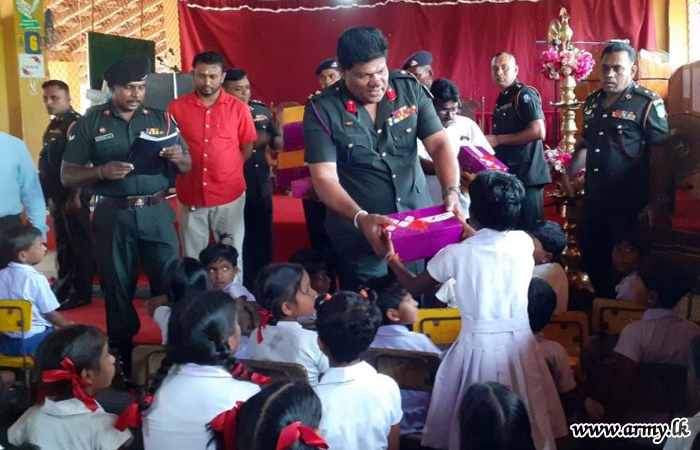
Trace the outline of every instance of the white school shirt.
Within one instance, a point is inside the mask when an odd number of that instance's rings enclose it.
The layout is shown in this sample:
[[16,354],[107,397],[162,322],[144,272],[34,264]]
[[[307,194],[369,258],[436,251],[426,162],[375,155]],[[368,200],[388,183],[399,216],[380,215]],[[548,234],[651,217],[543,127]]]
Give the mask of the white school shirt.
[[247,288],[237,281],[233,281],[224,288],[223,291],[228,294],[234,299],[241,297],[245,297],[247,302],[255,302],[256,300],[254,296]]
[[681,437],[677,438],[667,438],[664,445],[663,450],[691,450],[694,441],[700,433],[700,412],[694,416],[689,418],[687,423],[690,436],[685,438]]
[[258,344],[258,327],[251,333],[247,347],[252,360],[281,362],[302,364],[306,369],[310,384],[314,387],[318,382],[320,375],[327,371],[329,367],[328,359],[321,351],[317,343],[318,336],[315,331],[304,329],[297,321],[280,321],[275,325],[268,325],[263,328],[263,341]]
[[622,331],[614,351],[638,363],[678,364],[688,366],[690,359],[690,344],[693,337],[700,334],[700,327],[696,324],[681,317],[671,310],[660,308],[652,308],[645,311],[642,320],[630,323]]
[[639,304],[644,304],[648,299],[648,292],[643,282],[636,271],[634,271],[623,278],[615,288],[616,295],[615,299],[633,302]]
[[[474,121],[464,116],[457,115],[451,125],[445,128],[451,148],[456,159],[459,152],[460,147],[464,145],[470,145],[483,147],[490,154],[495,155],[494,151],[479,127]],[[436,175],[426,175],[426,185],[433,204],[437,205],[443,203],[442,194],[442,187]],[[432,159],[421,141],[417,140],[417,149],[419,157],[431,161]],[[464,203],[464,213],[468,214],[469,201],[467,196],[461,196],[460,200]]]
[[[28,338],[44,331],[53,325],[43,315],[53,312],[60,306],[45,276],[29,265],[14,262],[10,262],[8,266],[0,271],[0,299],[29,300],[32,304],[32,327],[24,336]],[[12,338],[21,338],[22,334],[17,332],[3,333]]]
[[[434,353],[442,357],[442,352],[426,335],[410,331],[403,325],[384,325],[379,327],[374,340],[370,346],[372,348],[379,348],[414,351]],[[424,427],[431,396],[429,392],[400,389],[401,394],[403,415],[401,423],[401,434],[421,433]]]
[[98,404],[98,410],[90,411],[81,400],[73,398],[55,402],[47,398],[42,405],[35,405],[28,409],[8,430],[8,440],[13,445],[20,445],[26,443],[30,443],[47,450],[115,450],[131,440],[133,436],[129,430],[119,431],[114,427],[117,417],[104,411]]
[[320,425],[321,434],[332,450],[383,450],[388,448],[388,437],[392,426],[398,424],[402,419],[401,401],[399,389],[395,381],[386,375],[378,374],[374,368],[364,361],[350,366],[329,368],[314,389],[322,404],[322,417]]
[[548,283],[556,295],[556,306],[553,313],[557,313],[567,311],[569,298],[569,282],[564,269],[559,263],[553,262],[555,263],[547,263],[536,265],[533,270],[533,277],[541,278]]
[[185,364],[173,368],[156,392],[151,406],[144,414],[142,427],[145,450],[159,450],[190,449],[195,450],[214,449],[215,445],[207,446],[211,436],[205,426],[221,412],[231,409],[239,401],[245,401],[260,390],[258,386],[249,382],[236,380],[223,367],[192,364]]
[[577,384],[575,380],[574,373],[569,364],[568,355],[563,346],[557,342],[546,339],[542,334],[537,334],[536,338],[540,352],[545,359],[548,367],[558,391],[561,394],[569,392],[575,388]]

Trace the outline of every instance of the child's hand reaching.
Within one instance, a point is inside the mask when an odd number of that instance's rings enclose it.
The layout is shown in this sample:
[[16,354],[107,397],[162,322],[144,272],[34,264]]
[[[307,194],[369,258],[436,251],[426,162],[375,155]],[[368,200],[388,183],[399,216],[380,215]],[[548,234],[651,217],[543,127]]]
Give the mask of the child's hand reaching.
[[382,252],[384,253],[379,254],[378,252],[378,256],[382,256],[386,257],[394,254],[395,250],[393,244],[391,240],[391,231],[384,229],[381,239],[380,238]]
[[469,225],[466,220],[461,210],[457,210],[459,211],[455,211],[455,217],[462,225],[462,231],[460,237],[460,242],[476,234],[476,230]]

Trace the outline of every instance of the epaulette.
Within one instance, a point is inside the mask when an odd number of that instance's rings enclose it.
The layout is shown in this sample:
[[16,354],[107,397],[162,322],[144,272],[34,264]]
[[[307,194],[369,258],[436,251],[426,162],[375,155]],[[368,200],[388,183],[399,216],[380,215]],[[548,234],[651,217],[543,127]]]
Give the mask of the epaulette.
[[635,85],[634,90],[634,94],[642,96],[650,100],[656,100],[660,98],[658,94],[657,94],[653,91],[645,87],[637,85]]
[[322,90],[316,90],[313,94],[309,95],[308,100],[314,100],[328,95],[332,95],[338,93],[340,89],[339,83],[335,83]]
[[586,97],[585,102],[586,103],[588,103],[590,101],[591,101],[602,93],[603,93],[603,89],[601,88],[600,88],[595,91],[591,93]]
[[540,98],[542,97],[540,93],[535,87],[520,83],[520,87],[519,90],[521,91],[525,89],[528,89],[534,91]]
[[266,106],[266,104],[264,102],[257,100],[251,99],[250,101],[249,99],[249,104],[256,104],[267,107]]

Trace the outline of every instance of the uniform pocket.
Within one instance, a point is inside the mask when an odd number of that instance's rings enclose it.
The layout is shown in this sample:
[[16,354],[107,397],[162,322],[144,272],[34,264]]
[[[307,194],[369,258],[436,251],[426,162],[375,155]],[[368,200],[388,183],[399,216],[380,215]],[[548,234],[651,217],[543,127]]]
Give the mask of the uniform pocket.
[[417,115],[414,114],[393,125],[388,127],[389,131],[394,142],[394,147],[389,149],[393,153],[400,154],[398,153],[404,154],[406,148],[409,148],[416,144],[417,134]]
[[635,122],[624,120],[618,120],[616,121],[611,121],[611,129],[608,130],[613,135],[612,139],[616,142],[620,150],[630,159],[635,159],[642,154],[644,145],[641,131]]
[[337,137],[337,162],[340,164],[370,164],[375,155],[371,147],[369,138],[363,134],[352,135],[346,134],[342,134]]

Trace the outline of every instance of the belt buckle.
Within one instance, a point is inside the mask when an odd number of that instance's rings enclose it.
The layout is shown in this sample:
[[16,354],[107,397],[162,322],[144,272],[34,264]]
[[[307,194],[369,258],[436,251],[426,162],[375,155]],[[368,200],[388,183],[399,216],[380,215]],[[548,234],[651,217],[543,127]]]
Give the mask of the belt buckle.
[[145,206],[146,202],[144,201],[143,197],[137,197],[139,198],[135,199],[134,204],[133,202],[134,207],[140,208],[144,206]]

